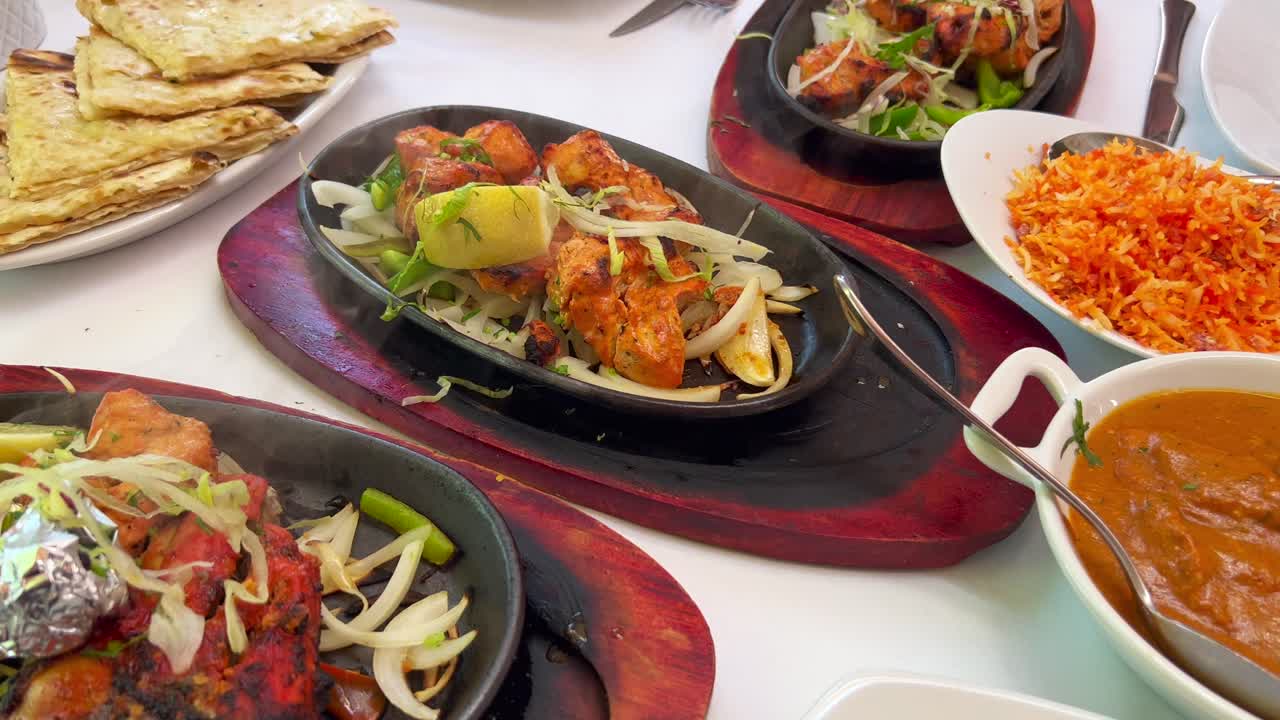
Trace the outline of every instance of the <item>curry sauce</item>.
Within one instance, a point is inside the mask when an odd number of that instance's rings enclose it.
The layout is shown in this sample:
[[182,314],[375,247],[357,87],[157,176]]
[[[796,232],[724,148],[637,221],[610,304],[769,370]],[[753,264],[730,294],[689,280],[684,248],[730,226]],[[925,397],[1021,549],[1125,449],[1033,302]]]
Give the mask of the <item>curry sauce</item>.
[[[1103,463],[1093,468],[1081,457],[1076,463],[1070,486],[1105,521],[1131,555],[1161,611],[1214,638],[1272,671],[1280,674],[1280,396],[1240,392],[1191,390],[1147,395],[1110,412],[1088,435],[1087,444]],[[1086,521],[1072,512],[1067,523],[1081,560],[1099,589],[1135,629],[1150,639],[1117,561]]]

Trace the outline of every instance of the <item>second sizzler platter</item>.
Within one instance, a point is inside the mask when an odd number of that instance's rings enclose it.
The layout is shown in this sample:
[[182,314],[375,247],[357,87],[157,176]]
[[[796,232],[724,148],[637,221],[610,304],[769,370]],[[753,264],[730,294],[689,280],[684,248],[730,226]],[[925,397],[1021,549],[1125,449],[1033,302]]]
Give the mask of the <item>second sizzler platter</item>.
[[[451,305],[410,293],[398,303],[423,303],[432,313],[413,323],[374,279],[388,251],[410,258],[417,250],[394,228],[374,237],[388,210],[361,205],[379,193],[376,176],[368,189],[329,187],[352,200],[344,211],[330,213],[328,223],[349,218],[351,230],[303,230],[295,201],[307,202],[306,183],[283,191],[228,233],[218,258],[234,309],[266,345],[299,371],[346,401],[445,452],[473,457],[539,487],[660,529],[776,557],[839,564],[918,567],[952,563],[1012,531],[1029,506],[1030,495],[979,468],[960,443],[959,426],[885,356],[868,350],[806,366],[806,353],[820,353],[828,338],[805,329],[810,319],[787,327],[796,384],[819,377],[816,390],[781,407],[752,416],[716,415],[717,402],[681,404],[709,409],[701,415],[673,408],[662,419],[546,382],[566,357],[552,356],[539,368],[525,359],[496,363],[464,341],[455,326],[481,316],[470,302],[466,271],[431,270],[454,286]],[[914,355],[962,396],[970,396],[986,373],[1008,353],[1026,345],[1056,346],[1043,328],[987,287],[881,237],[831,239],[836,246],[865,248],[866,254],[835,262]],[[710,222],[729,207],[731,234],[760,202],[654,151],[610,138],[609,164],[646,180],[645,191],[680,194]],[[578,125],[498,109],[441,107],[394,116],[416,136],[439,131],[448,147],[469,145],[448,136],[497,120],[542,140],[581,137]],[[782,221],[761,205],[745,235],[778,254],[778,270],[817,283],[794,258],[829,256],[808,231]],[[608,240],[597,236],[591,274],[625,302],[632,287],[651,289],[665,281],[651,265],[625,285],[612,273]],[[436,179],[474,164],[444,149],[419,166]],[[368,158],[346,161],[375,172],[391,150],[357,131],[339,143],[372,142]],[[538,302],[525,299],[507,322],[487,321],[501,338],[526,330],[525,313]],[[823,312],[832,294],[827,284],[794,303],[802,317]],[[480,238],[456,238],[466,252],[480,252],[492,220],[471,217]],[[522,207],[509,187],[493,184],[506,212]],[[719,262],[712,274],[711,297],[732,288],[715,286],[732,262]],[[554,286],[563,249],[539,276]],[[664,247],[672,267],[695,249]],[[618,191],[617,207],[653,208]],[[693,361],[684,375],[706,383],[701,363]],[[1019,405],[1019,417],[1034,418],[1044,404]],[[785,361],[775,352],[771,368],[783,375]],[[346,252],[327,246],[331,236],[347,243]],[[496,277],[525,278],[522,272],[502,271]],[[598,189],[575,196],[593,202]],[[526,359],[540,349],[526,341]],[[323,180],[313,168],[312,191]],[[544,305],[543,319],[559,311]]]
[[[978,50],[990,51],[1008,42],[1006,25],[1020,28],[1026,38],[1030,29],[1011,3],[980,23],[961,22],[974,11],[959,4],[929,3],[930,8],[893,0],[868,3],[863,9],[879,18],[872,40],[880,49],[858,63],[847,56],[843,65],[858,69],[836,84],[830,77],[812,86],[845,93],[815,98],[789,96],[806,80],[793,78],[788,68],[816,45],[831,16],[820,13],[823,3],[792,3],[770,0],[748,21],[724,61],[712,93],[708,133],[708,162],[713,172],[745,188],[796,203],[913,244],[962,244],[970,240],[938,175],[938,141],[941,132],[971,111],[956,106],[952,96],[969,106],[977,95],[976,109],[987,107],[974,68]],[[990,107],[1024,107],[1057,114],[1072,114],[1090,69],[1096,19],[1090,0],[1040,0],[1033,4],[1044,14],[1061,15],[1055,32],[1035,51],[1020,41],[1011,51],[1019,63],[1009,68],[998,54],[990,63],[1002,68],[998,83],[985,82]],[[905,72],[903,79],[923,100],[888,93],[887,106],[873,114],[859,113],[863,106],[840,100],[861,87],[865,103],[885,83]],[[893,39],[907,40],[908,31],[917,33],[918,54],[907,60]],[[1019,77],[1015,70],[1025,61],[1024,75],[1037,55],[1053,46],[1058,49],[1038,59],[1033,78]],[[824,46],[831,61],[847,46],[848,34]],[[927,60],[938,51],[954,59],[939,66]],[[938,15],[946,4],[959,6],[958,17]],[[963,57],[953,55],[971,39],[975,49]],[[880,10],[898,7],[898,24]],[[837,29],[847,33],[846,21],[837,15]],[[811,67],[822,54],[808,53]],[[886,31],[884,20],[902,32]],[[946,73],[959,61],[954,78]],[[862,22],[851,29],[862,34]]]

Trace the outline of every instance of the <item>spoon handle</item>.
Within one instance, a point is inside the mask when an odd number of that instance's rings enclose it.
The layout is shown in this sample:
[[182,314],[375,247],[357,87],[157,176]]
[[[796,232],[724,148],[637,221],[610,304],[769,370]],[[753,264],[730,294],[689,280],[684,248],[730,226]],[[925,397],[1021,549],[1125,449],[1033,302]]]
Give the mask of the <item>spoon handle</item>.
[[847,279],[836,275],[834,282],[847,319],[856,332],[865,337],[868,331],[905,367],[981,435],[1039,482],[1050,489],[1095,528],[1117,558],[1140,602],[1151,607],[1151,596],[1126,551],[1101,518],[1058,478],[1024,450],[1012,442],[942,385],[905,353],[877,322],[855,292]]

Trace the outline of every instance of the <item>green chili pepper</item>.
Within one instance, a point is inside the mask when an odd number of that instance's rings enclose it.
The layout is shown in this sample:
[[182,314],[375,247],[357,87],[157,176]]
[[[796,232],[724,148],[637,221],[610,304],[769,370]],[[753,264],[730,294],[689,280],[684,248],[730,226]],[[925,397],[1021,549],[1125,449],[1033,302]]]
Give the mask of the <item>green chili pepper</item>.
[[1014,106],[1022,97],[1024,92],[1018,83],[1000,79],[989,59],[980,59],[977,65],[976,73],[979,98],[981,103],[992,108],[1008,108]]
[[410,255],[396,250],[386,250],[379,254],[379,263],[381,270],[389,276],[393,276],[403,271],[410,260]]
[[402,534],[425,525],[432,528],[424,542],[422,557],[435,565],[445,565],[455,554],[456,548],[452,540],[426,517],[401,501],[386,493],[369,487],[361,494],[359,510],[372,518],[389,526],[396,532]]
[[882,137],[898,137],[898,129],[906,127],[915,121],[919,112],[919,106],[914,103],[903,107],[892,109],[871,117],[869,123],[870,130],[874,135]]
[[942,105],[925,106],[925,111],[929,118],[941,124],[949,127],[956,124],[961,120],[970,115],[985,111],[991,109],[990,106],[983,105],[973,109],[967,110],[949,107]]
[[404,181],[404,172],[398,154],[394,154],[384,169],[369,181],[369,190],[374,207],[381,211],[394,204],[397,192]]

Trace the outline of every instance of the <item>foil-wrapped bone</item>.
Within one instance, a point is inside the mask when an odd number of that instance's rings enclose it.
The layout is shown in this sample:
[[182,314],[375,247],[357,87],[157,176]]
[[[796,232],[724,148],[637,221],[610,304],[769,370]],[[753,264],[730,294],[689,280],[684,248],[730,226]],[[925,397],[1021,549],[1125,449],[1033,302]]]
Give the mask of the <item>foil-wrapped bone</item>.
[[[0,537],[0,658],[37,658],[50,657],[75,649],[84,643],[98,618],[110,615],[127,601],[127,586],[112,569],[93,566],[90,553],[95,544],[83,531],[68,530],[49,520],[32,505]],[[114,525],[103,515],[96,513],[98,521],[114,530]]]

